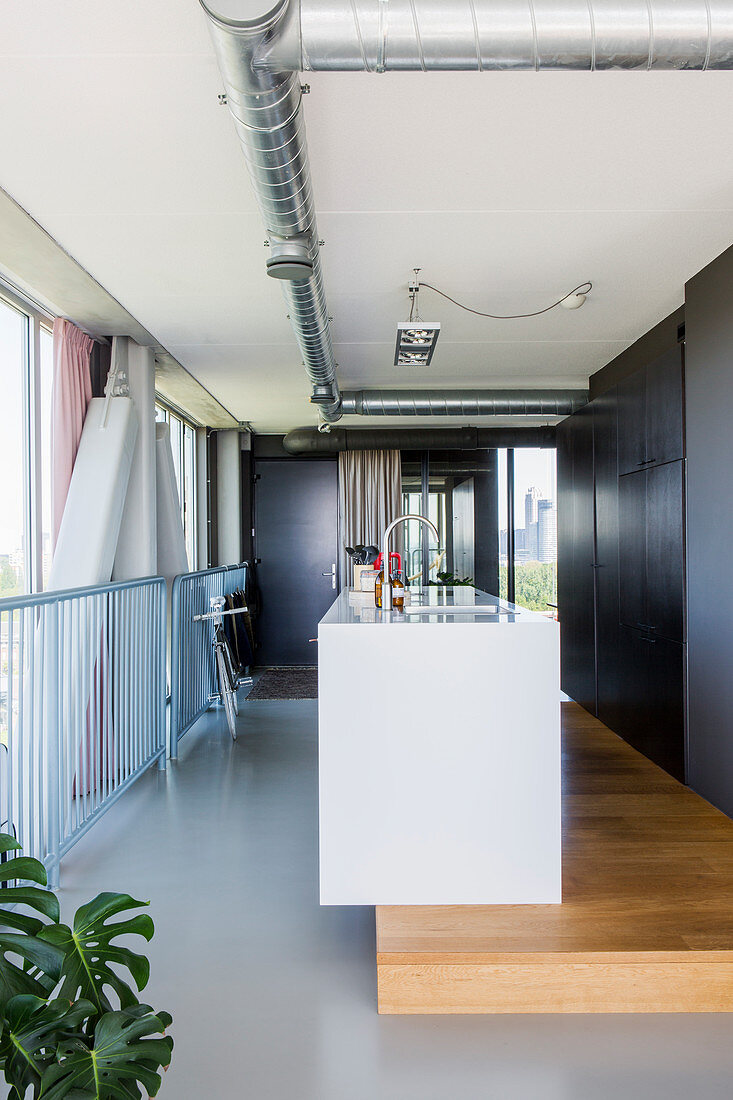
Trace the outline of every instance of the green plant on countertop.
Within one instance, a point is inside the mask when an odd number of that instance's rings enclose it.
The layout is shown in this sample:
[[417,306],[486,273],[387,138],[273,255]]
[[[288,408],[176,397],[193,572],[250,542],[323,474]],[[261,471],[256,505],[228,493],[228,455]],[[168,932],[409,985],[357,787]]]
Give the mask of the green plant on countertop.
[[12,854],[22,847],[8,834],[0,833],[0,1064],[12,1100],[63,1100],[136,1100],[157,1095],[162,1081],[159,1071],[169,1065],[174,1041],[163,1033],[173,1019],[141,1003],[127,980],[129,973],[139,993],[149,981],[149,960],[115,941],[122,936],[139,935],[149,942],[155,930],[150,916],[141,913],[108,924],[111,918],[146,905],[125,894],[103,893],[77,911],[72,928],[60,923],[58,899],[47,887],[46,869],[34,858]]
[[467,577],[461,578],[450,572],[438,572],[435,579],[428,582],[430,586],[474,586],[474,579]]

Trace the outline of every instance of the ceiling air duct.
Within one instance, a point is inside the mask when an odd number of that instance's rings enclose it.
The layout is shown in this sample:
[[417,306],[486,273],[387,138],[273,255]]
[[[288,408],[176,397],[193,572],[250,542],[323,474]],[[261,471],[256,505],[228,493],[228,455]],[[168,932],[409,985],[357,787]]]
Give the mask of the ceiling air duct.
[[312,386],[311,401],[319,405],[324,420],[333,422],[342,415],[319,253],[319,244],[301,105],[300,71],[603,70],[700,70],[733,68],[733,0],[532,0],[307,0],[282,0],[264,15],[257,0],[200,0],[207,14],[229,105],[243,150],[270,244],[269,274],[281,279],[291,321]]
[[460,416],[465,417],[488,416],[569,416],[587,404],[588,394],[586,390],[559,390],[549,389],[532,391],[512,390],[418,390],[347,391],[342,394],[341,413],[368,416]]

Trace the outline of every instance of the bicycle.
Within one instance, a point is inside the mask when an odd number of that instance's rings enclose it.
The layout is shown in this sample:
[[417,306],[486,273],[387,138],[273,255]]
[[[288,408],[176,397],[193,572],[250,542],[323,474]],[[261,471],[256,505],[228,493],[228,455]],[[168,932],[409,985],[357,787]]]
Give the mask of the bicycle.
[[246,612],[247,607],[230,610],[225,610],[226,599],[222,596],[210,597],[211,613],[199,617],[203,619],[213,619],[214,628],[212,643],[219,685],[219,698],[223,705],[228,727],[233,741],[237,740],[236,720],[238,713],[237,689],[240,685],[253,683],[252,677],[243,677],[238,674],[232,650],[224,630],[223,616]]

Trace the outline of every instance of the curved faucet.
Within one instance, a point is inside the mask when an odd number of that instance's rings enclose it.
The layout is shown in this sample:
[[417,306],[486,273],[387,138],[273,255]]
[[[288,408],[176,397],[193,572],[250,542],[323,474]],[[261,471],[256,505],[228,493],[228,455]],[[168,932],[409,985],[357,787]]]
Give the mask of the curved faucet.
[[393,607],[392,587],[389,569],[389,541],[391,533],[400,523],[414,520],[424,524],[432,531],[436,539],[436,543],[439,549],[440,540],[438,532],[434,524],[428,519],[419,515],[408,514],[398,517],[388,525],[385,531],[383,540],[382,563],[384,574],[384,580],[382,584],[382,610],[391,611]]

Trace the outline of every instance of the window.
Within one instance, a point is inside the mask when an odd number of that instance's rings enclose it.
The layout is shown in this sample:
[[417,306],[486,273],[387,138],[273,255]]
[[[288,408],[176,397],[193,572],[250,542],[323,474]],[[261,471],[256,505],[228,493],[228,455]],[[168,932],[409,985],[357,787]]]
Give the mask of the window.
[[0,285],[0,383],[3,400],[0,450],[0,598],[41,590],[46,583],[50,561],[51,466],[50,445],[50,410],[52,375],[52,350],[51,319]]
[[2,375],[3,409],[3,426],[0,435],[0,467],[2,474],[0,481],[0,596],[5,597],[25,592],[28,575],[27,558],[28,549],[27,438],[25,421],[28,331],[28,318],[0,299],[0,364]]
[[448,575],[447,584],[470,584],[529,609],[553,616],[556,602],[556,453],[554,449],[525,447],[466,451],[402,452],[402,511],[428,516],[437,527],[441,541],[437,564],[432,539],[428,539],[429,554],[426,562],[423,553],[424,526],[415,522],[404,526],[406,572],[413,584],[436,581],[438,572]]
[[166,406],[156,403],[156,419],[169,424],[170,438],[174,468],[181,510],[181,516],[189,568],[193,570],[197,568],[196,528],[197,524],[196,479],[196,444],[195,427]]
[[[548,448],[515,448],[507,452],[502,464],[505,474],[506,496],[503,507],[500,500],[501,523],[500,528],[500,593],[513,602],[528,609],[552,616],[555,612],[557,601],[557,521],[556,450]],[[511,508],[511,532],[509,517]]]

